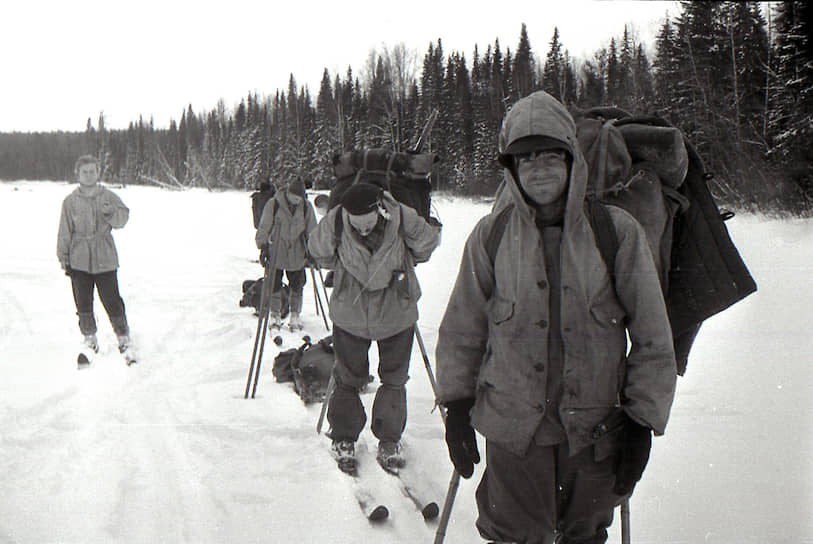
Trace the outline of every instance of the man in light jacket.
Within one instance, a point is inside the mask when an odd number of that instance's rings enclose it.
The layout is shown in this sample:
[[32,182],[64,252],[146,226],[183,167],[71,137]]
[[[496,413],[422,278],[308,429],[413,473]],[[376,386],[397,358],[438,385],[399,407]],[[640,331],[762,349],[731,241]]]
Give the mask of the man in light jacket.
[[[663,434],[675,392],[676,370],[670,328],[658,278],[642,226],[620,208],[607,207],[619,241],[613,274],[608,272],[585,212],[587,168],[577,143],[575,123],[565,108],[549,94],[539,91],[518,101],[505,117],[499,137],[500,160],[506,176],[493,211],[475,226],[464,248],[459,273],[438,333],[437,354],[439,400],[447,409],[446,439],[451,459],[461,475],[469,478],[480,459],[474,428],[486,438],[486,466],[476,495],[479,512],[477,527],[483,538],[505,542],[542,543],[605,543],[614,508],[630,493],[648,461],[652,433]],[[505,207],[512,206],[492,261],[487,245],[496,218]],[[632,346],[627,354],[627,332]]]
[[427,261],[440,241],[440,227],[431,225],[411,208],[396,201],[390,193],[370,183],[356,183],[345,191],[339,205],[330,210],[310,236],[308,248],[312,257],[320,267],[335,270],[335,277],[329,305],[336,361],[334,372],[335,387],[328,401],[327,417],[331,428],[332,450],[340,469],[351,474],[356,471],[355,444],[366,422],[366,416],[358,392],[368,382],[369,368],[368,352],[373,339],[378,343],[379,357],[378,372],[381,382],[373,404],[371,430],[379,440],[377,459],[386,470],[396,470],[405,464],[400,447],[400,439],[406,424],[406,384],[421,291],[413,264]]
[[255,242],[260,252],[260,263],[266,267],[272,243],[275,258],[270,301],[270,328],[280,329],[282,325],[282,276],[284,271],[289,283],[290,293],[290,308],[289,329],[293,332],[303,328],[300,316],[302,308],[303,289],[306,283],[305,268],[308,264],[307,246],[309,232],[315,228],[317,224],[313,207],[307,197],[304,183],[300,178],[287,185],[286,189],[278,192],[265,203],[255,237]]

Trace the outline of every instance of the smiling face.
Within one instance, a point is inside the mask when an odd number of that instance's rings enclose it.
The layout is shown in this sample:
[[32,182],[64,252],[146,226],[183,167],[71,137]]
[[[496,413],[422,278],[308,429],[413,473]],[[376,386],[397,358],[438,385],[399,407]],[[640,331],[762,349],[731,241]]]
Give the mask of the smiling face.
[[568,179],[567,154],[562,150],[546,150],[514,155],[514,162],[521,187],[535,203],[542,206],[550,204],[560,199],[567,189]]
[[81,186],[86,187],[92,187],[98,182],[98,166],[94,163],[86,163],[79,166],[77,174],[78,174],[78,180]]
[[348,220],[352,227],[358,231],[361,236],[367,236],[374,228],[377,222],[379,213],[378,210],[374,210],[365,214],[357,215],[348,214]]

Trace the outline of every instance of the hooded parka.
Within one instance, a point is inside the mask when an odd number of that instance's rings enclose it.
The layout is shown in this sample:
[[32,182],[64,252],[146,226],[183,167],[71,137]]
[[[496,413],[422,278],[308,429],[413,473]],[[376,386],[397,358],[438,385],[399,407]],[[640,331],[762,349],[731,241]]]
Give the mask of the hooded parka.
[[[493,212],[479,221],[466,242],[457,279],[440,327],[436,353],[439,400],[445,402],[474,397],[476,401],[471,413],[472,425],[489,440],[495,441],[518,455],[524,455],[548,408],[558,410],[572,456],[602,438],[606,426],[600,425],[623,410],[631,419],[661,435],[664,431],[674,395],[676,372],[671,333],[661,290],[646,236],[639,224],[620,208],[608,207],[617,232],[619,248],[615,261],[615,285],[608,273],[584,210],[587,168],[576,139],[576,127],[566,109],[550,95],[540,91],[518,102],[506,117],[500,136],[500,152],[518,138],[541,135],[561,141],[569,149],[571,161],[560,249],[560,330],[564,351],[561,400],[558,406],[547,405],[549,294],[542,234],[535,224],[536,207],[530,205],[509,168]],[[498,211],[510,204],[514,206],[492,264],[485,246]],[[600,442],[610,448],[618,446],[609,439]],[[632,343],[627,355],[627,331]]]
[[112,271],[118,269],[119,263],[115,244],[111,233],[112,229],[124,227],[129,218],[129,210],[115,193],[100,185],[96,185],[88,194],[81,193],[79,186],[64,199],[59,224],[57,246],[57,255],[62,266],[69,265],[72,269],[94,274]]
[[280,190],[265,204],[255,238],[255,242],[258,248],[262,249],[267,246],[269,239],[276,243],[275,252],[275,268],[279,270],[302,270],[305,266],[305,258],[307,246],[308,233],[316,227],[317,223],[312,205],[307,199],[301,199],[292,210],[284,189]]
[[[356,336],[374,340],[387,338],[415,324],[418,318],[417,300],[422,296],[413,263],[426,261],[440,242],[440,228],[432,226],[411,208],[400,204],[385,190],[382,203],[388,217],[381,246],[372,253],[357,239],[358,235],[348,221],[348,214],[340,205],[331,209],[311,234],[308,247],[311,255],[320,267],[335,270],[334,286],[330,299],[330,317],[337,326]],[[336,214],[342,214],[342,231],[337,249],[335,230]]]

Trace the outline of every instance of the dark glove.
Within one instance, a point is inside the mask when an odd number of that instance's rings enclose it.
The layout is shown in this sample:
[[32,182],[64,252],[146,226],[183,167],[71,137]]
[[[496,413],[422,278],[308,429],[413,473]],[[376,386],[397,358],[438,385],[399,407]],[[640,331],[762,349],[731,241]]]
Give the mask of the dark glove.
[[260,250],[259,262],[263,267],[267,266],[268,262],[269,253],[267,247],[265,247]]
[[73,271],[70,265],[71,264],[66,264],[63,268],[66,276],[71,277]]
[[305,268],[318,268],[317,264],[311,255],[306,250],[305,257]]
[[451,459],[458,473],[465,478],[470,478],[474,472],[474,464],[481,462],[477,446],[475,432],[470,423],[470,411],[475,402],[475,398],[466,398],[446,403],[446,431],[445,438]]
[[642,426],[627,417],[622,434],[620,449],[615,471],[616,479],[613,490],[615,494],[622,496],[629,494],[633,489],[636,483],[640,480],[649,458],[651,447],[652,434],[650,429]]

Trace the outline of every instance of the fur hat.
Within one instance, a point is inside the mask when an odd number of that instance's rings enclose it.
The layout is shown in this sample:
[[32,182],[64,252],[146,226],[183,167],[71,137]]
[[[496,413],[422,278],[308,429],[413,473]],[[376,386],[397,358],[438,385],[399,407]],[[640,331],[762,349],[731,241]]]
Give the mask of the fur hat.
[[362,215],[370,212],[376,209],[383,192],[382,188],[373,184],[361,182],[351,185],[344,193],[341,198],[340,203],[347,212],[352,215]]
[[305,189],[305,185],[301,178],[300,178],[290,183],[287,189],[288,192],[294,195],[300,196],[302,198],[306,197]]

